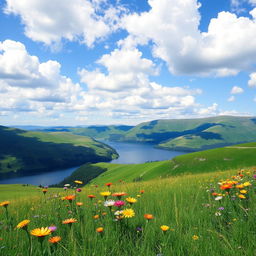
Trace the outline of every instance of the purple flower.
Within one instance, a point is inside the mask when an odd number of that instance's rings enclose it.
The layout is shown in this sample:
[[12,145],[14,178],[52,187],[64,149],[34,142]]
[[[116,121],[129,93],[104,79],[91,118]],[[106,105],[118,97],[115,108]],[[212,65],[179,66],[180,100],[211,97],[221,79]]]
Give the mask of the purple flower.
[[254,177],[255,180],[256,178],[256,174],[252,176]]
[[138,232],[142,232],[143,230],[143,228],[141,227],[136,227],[136,231]]
[[51,226],[47,228],[52,232],[56,231],[57,229],[57,227],[55,226]]
[[224,207],[219,207],[218,210],[224,210]]
[[65,187],[62,189],[66,190],[69,188]]

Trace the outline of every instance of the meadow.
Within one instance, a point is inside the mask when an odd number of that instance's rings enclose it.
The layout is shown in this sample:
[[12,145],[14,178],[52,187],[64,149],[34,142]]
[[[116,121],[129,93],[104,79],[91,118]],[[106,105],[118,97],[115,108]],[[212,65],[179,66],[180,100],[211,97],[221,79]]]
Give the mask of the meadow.
[[79,181],[73,181],[70,185],[60,189],[52,188],[25,187],[20,185],[8,185],[0,186],[0,255],[10,256],[17,255],[21,256],[30,255],[56,255],[60,256],[71,255],[82,255],[99,256],[103,255],[148,256],[194,255],[198,256],[213,255],[235,255],[256,255],[256,246],[254,242],[256,237],[255,210],[255,183],[256,175],[255,168],[247,168],[243,170],[231,170],[223,172],[188,175],[133,183],[129,183],[124,180],[113,182],[93,184],[85,186]]

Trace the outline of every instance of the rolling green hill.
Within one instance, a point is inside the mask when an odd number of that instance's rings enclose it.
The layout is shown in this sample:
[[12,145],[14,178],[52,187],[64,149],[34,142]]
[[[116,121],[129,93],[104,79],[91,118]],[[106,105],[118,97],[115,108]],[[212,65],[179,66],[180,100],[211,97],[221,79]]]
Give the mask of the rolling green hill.
[[18,175],[33,174],[39,172],[51,171],[53,170],[66,168],[83,164],[89,162],[93,163],[101,161],[108,161],[118,156],[115,150],[106,145],[88,137],[80,136],[62,132],[47,133],[39,132],[27,132],[23,130],[0,126],[0,178],[9,177],[13,175]]
[[241,144],[228,147],[214,149],[190,153],[173,158],[172,160],[147,163],[141,164],[122,164],[102,163],[98,163],[90,165],[82,165],[76,172],[76,176],[71,178],[66,178],[66,183],[70,182],[76,178],[82,179],[86,184],[90,179],[88,179],[88,173],[98,175],[98,177],[90,181],[95,184],[103,184],[107,182],[113,182],[124,181],[128,182],[137,181],[145,181],[155,179],[187,174],[192,174],[205,173],[250,167],[256,166],[256,143],[248,143],[246,144]]

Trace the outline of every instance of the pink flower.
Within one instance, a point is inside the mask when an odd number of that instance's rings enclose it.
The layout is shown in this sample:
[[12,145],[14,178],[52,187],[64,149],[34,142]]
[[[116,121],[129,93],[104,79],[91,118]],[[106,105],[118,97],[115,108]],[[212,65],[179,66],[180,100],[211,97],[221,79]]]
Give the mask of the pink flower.
[[125,203],[125,202],[121,200],[117,200],[119,201],[115,201],[114,205],[118,207],[120,207],[126,204]]
[[82,190],[79,188],[76,189],[77,192],[81,192]]

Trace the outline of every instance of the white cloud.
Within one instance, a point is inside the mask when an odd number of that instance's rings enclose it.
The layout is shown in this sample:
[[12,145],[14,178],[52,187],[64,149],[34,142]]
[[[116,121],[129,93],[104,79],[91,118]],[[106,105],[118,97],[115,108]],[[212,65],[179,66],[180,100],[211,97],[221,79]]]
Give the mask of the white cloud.
[[240,94],[244,92],[244,91],[241,87],[235,86],[231,89],[231,92],[229,93],[234,94]]
[[[78,41],[84,43],[89,47],[93,45],[96,40],[104,37],[116,28],[117,23],[120,13],[124,11],[121,7],[115,8],[109,6],[105,6],[105,1],[73,0],[32,0],[6,0],[5,13],[19,15],[25,27],[25,35],[35,41],[39,41],[49,45],[60,43],[61,39],[66,39],[72,41]],[[102,9],[100,5],[104,5],[104,9]],[[99,15],[100,12],[105,14]]]
[[231,96],[228,98],[228,102],[232,102],[235,101],[235,96],[231,95],[233,96]]
[[199,31],[200,15],[198,10],[199,6],[196,0],[177,1],[175,0],[149,0],[148,2],[151,8],[149,11],[139,14],[135,13],[127,15],[123,18],[122,26],[129,32],[128,38],[118,43],[128,47],[151,42],[153,42],[153,54],[166,62],[171,72],[177,74],[193,74],[205,75],[214,74],[220,76],[237,74],[241,70],[245,70],[255,63],[256,55],[256,37],[254,36],[256,31],[256,9],[250,12],[252,18],[246,17],[239,17],[229,12],[220,12],[217,17],[210,20],[208,31],[203,33]]
[[251,73],[250,76],[250,80],[248,81],[248,85],[251,87],[256,87],[256,71],[255,73]]

